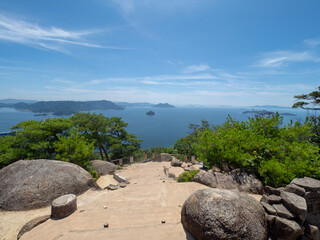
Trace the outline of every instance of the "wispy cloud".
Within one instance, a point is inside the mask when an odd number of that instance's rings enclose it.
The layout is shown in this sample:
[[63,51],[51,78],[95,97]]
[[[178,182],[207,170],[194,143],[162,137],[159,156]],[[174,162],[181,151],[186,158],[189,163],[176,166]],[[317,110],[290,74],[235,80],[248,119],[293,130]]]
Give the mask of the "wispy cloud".
[[8,17],[0,14],[0,40],[12,42],[30,46],[37,48],[54,50],[55,51],[66,52],[66,46],[74,45],[93,48],[121,49],[121,48],[90,43],[84,40],[85,36],[91,35],[97,32],[93,31],[70,31],[63,29],[55,27],[43,27],[36,23],[32,23]]
[[311,47],[318,47],[316,46],[320,45],[320,39],[318,38],[316,39],[308,39],[304,40],[304,44],[305,44]]
[[207,71],[211,69],[209,65],[205,64],[198,64],[200,65],[195,65],[187,66],[183,71],[184,73],[188,73],[203,72]]
[[69,84],[73,84],[74,82],[73,81],[62,79],[56,78],[50,81],[56,83]]
[[203,73],[201,74],[189,74],[165,75],[146,76],[138,77],[117,78],[93,79],[85,83],[88,84],[99,84],[109,82],[128,82],[135,83],[139,82],[147,84],[156,84],[165,81],[178,81],[199,80],[210,80],[217,79],[218,77],[214,75],[207,73]]
[[290,62],[320,62],[320,58],[316,56],[312,53],[307,51],[300,52],[288,51],[274,51],[276,52],[272,52],[264,54],[263,58],[260,60],[256,66],[263,67],[279,67],[284,65]]

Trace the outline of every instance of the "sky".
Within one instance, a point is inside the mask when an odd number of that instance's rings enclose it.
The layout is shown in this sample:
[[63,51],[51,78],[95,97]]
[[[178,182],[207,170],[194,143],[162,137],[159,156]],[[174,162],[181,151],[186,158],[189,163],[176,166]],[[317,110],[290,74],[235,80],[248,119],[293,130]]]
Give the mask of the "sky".
[[57,0],[53,1],[33,0],[0,0],[0,99],[11,98],[34,100],[108,100],[118,102],[134,102],[169,103],[174,105],[233,106],[270,105],[290,106],[295,102],[294,95],[315,91],[320,82],[320,0],[127,0]]

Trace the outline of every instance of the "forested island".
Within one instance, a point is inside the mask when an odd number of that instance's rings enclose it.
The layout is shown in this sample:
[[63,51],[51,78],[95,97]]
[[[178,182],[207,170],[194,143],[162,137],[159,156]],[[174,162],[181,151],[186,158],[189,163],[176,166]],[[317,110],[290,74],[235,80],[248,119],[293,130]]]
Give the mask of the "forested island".
[[[244,114],[254,114],[263,116],[264,115],[275,115],[276,113],[272,111],[262,110],[247,110],[242,113]],[[280,113],[280,115],[285,116],[296,116],[296,114],[290,113]]]
[[176,107],[167,103],[158,103],[160,104],[153,105],[153,107],[162,108],[174,108]]
[[27,103],[23,102],[17,103],[0,103],[0,107],[14,108],[14,109],[22,111],[28,111],[33,112],[39,114],[46,114],[50,113],[50,114],[58,116],[65,115],[71,115],[82,111],[103,110],[113,109],[116,110],[120,110],[125,109],[110,101],[104,100],[100,101],[42,101],[34,103]]

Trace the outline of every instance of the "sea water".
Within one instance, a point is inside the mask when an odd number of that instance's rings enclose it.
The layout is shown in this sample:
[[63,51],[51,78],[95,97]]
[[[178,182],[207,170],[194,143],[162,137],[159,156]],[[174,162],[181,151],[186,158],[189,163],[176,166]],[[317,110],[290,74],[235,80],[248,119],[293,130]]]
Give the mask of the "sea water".
[[[122,120],[128,123],[127,131],[134,134],[143,141],[141,145],[143,149],[156,146],[171,147],[179,138],[184,137],[190,132],[189,125],[190,123],[201,124],[201,120],[207,120],[211,125],[213,124],[217,125],[223,123],[229,115],[236,120],[241,121],[247,120],[253,114],[242,114],[246,110],[252,110],[249,108],[207,108],[187,107],[164,108],[129,107],[123,110],[112,110],[90,111],[99,114],[101,113],[108,117],[122,117]],[[42,120],[48,118],[54,118],[54,116],[33,116],[36,114],[29,112],[18,111],[11,108],[0,108],[0,132],[6,132],[10,131],[10,128],[22,121],[31,120]],[[303,122],[307,115],[306,111],[298,109],[272,109],[268,108],[267,111],[277,111],[280,113],[289,113],[297,115],[295,116],[284,116],[284,124],[288,123],[291,120],[298,120]],[[150,110],[156,113],[152,117],[145,114]]]

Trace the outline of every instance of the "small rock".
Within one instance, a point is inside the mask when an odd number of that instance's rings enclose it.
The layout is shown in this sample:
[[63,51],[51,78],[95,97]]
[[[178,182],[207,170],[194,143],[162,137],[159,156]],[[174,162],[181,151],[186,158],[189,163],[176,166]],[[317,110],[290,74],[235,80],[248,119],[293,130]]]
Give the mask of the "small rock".
[[107,206],[102,207],[105,209],[107,209]]
[[277,215],[277,212],[275,208],[267,203],[263,202],[261,202],[262,205],[267,212],[268,213],[272,215]]
[[176,167],[181,167],[183,163],[183,162],[179,160],[174,157],[172,157],[171,166]]
[[86,210],[80,210],[79,212],[81,213],[85,211]]
[[51,208],[51,216],[58,219],[66,217],[73,213],[73,212],[77,210],[77,199],[75,195],[73,194],[68,194],[59,197],[52,201]]
[[272,229],[274,223],[276,218],[276,216],[272,215],[270,215],[266,214],[266,218],[268,225],[269,229]]
[[105,188],[112,191],[119,189],[119,186],[117,185],[110,184],[110,185]]
[[270,186],[265,186],[265,191],[267,194],[268,195],[275,195],[280,196],[280,190],[277,189]]
[[108,222],[107,224],[106,222],[104,225],[104,228],[108,228],[109,226]]
[[290,212],[286,207],[281,204],[275,204],[271,206],[273,206],[273,207],[276,211],[278,216],[281,217],[288,219],[294,219],[295,217],[295,215]]
[[294,184],[290,184],[285,187],[285,191],[297,194],[297,195],[302,196],[304,195],[306,191],[305,190],[305,189]]
[[122,188],[125,188],[126,187],[126,183],[122,182],[120,184],[119,182],[119,186]]
[[281,197],[280,197],[276,195],[270,195],[268,196],[269,204],[276,204],[281,203]]
[[127,184],[130,182],[126,179],[126,178],[122,176],[118,173],[115,173],[114,175],[114,179],[120,183],[123,182]]
[[263,195],[260,201],[263,202],[270,204],[280,204],[281,202],[281,197],[280,197],[276,195],[270,195],[268,196],[264,194]]
[[163,224],[167,222],[163,219],[161,222]]
[[173,179],[177,179],[176,178],[175,174],[169,172],[168,177]]

